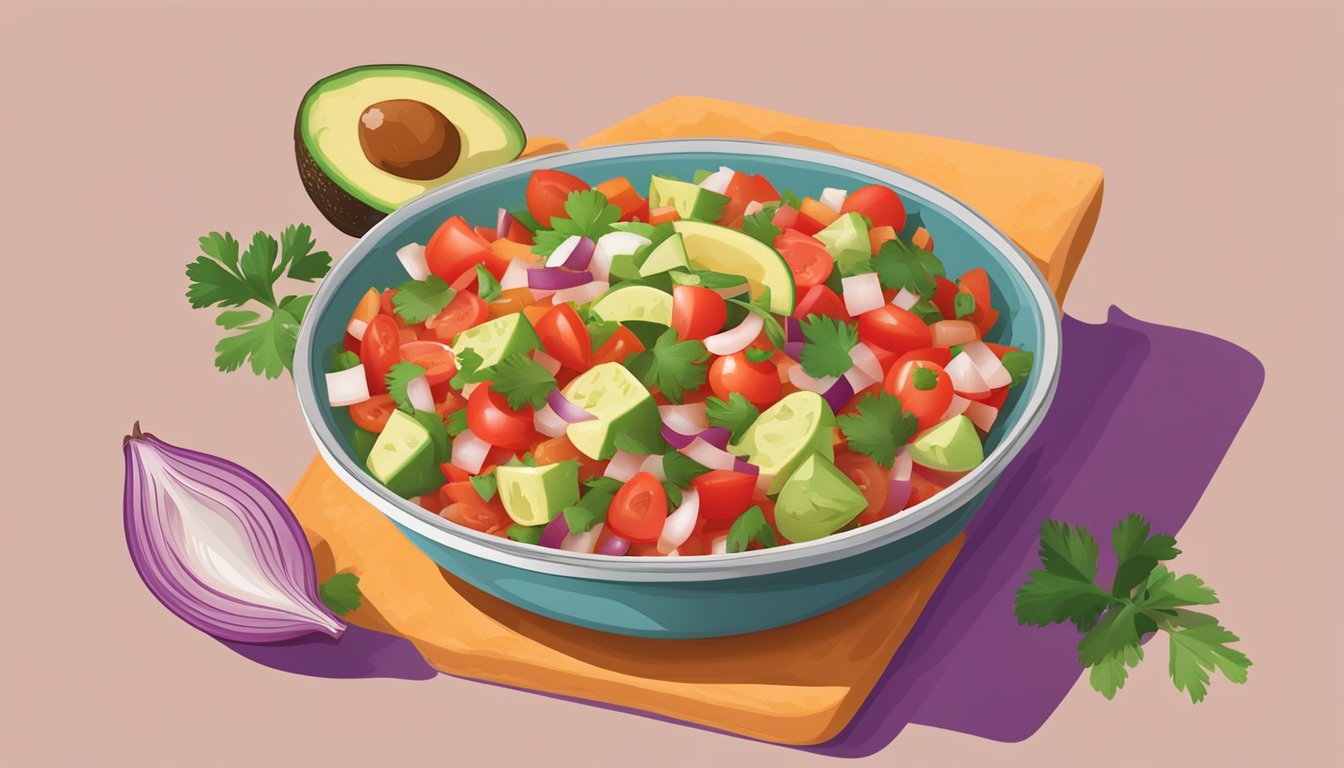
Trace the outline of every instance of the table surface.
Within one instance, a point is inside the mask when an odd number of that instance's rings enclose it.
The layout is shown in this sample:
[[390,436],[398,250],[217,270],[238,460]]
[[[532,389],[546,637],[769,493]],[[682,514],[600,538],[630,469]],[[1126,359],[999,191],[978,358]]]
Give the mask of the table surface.
[[[1098,163],[1107,173],[1106,200],[1094,240],[1065,306],[1073,316],[1099,323],[1112,303],[1143,319],[1201,330],[1240,343],[1265,363],[1263,395],[1180,539],[1180,568],[1203,576],[1225,600],[1218,612],[1256,662],[1246,687],[1217,684],[1197,708],[1171,687],[1160,642],[1114,702],[1103,701],[1082,679],[1041,731],[1009,745],[913,726],[870,761],[1047,766],[1080,754],[1096,765],[1125,765],[1154,754],[1211,764],[1338,764],[1344,706],[1337,548],[1343,536],[1339,407],[1311,408],[1312,398],[1338,390],[1344,359],[1325,335],[1343,277],[1344,15],[1336,3],[1183,4],[962,2],[901,8],[850,3],[670,5],[524,2],[425,5],[345,3],[45,3],[5,2],[0,43],[7,97],[0,219],[11,240],[2,257],[10,328],[0,393],[9,404],[0,470],[11,495],[0,534],[7,614],[0,692],[0,763],[25,765],[194,765],[381,764],[436,758],[558,765],[727,763],[822,764],[827,758],[454,679],[339,681],[284,675],[241,658],[171,617],[143,590],[125,554],[120,525],[121,437],[136,418],[168,440],[242,460],[280,488],[292,483],[313,452],[287,383],[213,371],[213,314],[186,309],[182,271],[200,232],[276,230],[299,218],[313,223],[319,244],[339,255],[351,242],[317,217],[297,180],[289,137],[298,96],[316,78],[358,62],[409,61],[443,67],[489,90],[536,134],[578,139],[664,97],[693,92],[843,122],[934,134]],[[1268,537],[1266,521],[1290,535]]]

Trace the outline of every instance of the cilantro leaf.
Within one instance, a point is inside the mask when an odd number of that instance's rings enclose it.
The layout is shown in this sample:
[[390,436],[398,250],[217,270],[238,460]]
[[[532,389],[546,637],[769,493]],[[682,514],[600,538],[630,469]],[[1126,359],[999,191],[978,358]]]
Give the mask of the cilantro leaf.
[[760,415],[760,410],[740,393],[732,392],[726,401],[716,397],[706,398],[706,420],[712,426],[730,429],[731,433],[730,442],[735,443],[739,442],[747,430]]
[[781,196],[780,201],[781,205],[788,206],[798,210],[801,205],[801,199],[791,189],[785,189],[780,194]]
[[773,248],[776,238],[782,233],[782,229],[773,223],[774,210],[770,208],[765,208],[743,218],[742,231],[751,237]]
[[1090,630],[1110,603],[1110,595],[1094,583],[1097,566],[1098,544],[1086,529],[1046,520],[1040,531],[1040,557],[1044,568],[1030,572],[1029,581],[1018,590],[1015,603],[1019,622],[1035,626],[1071,621],[1081,630]]
[[294,224],[286,228],[281,235],[281,267],[285,267],[287,277],[305,282],[311,282],[325,276],[330,269],[331,257],[326,251],[313,251],[315,244],[311,234],[311,228],[305,224]]
[[281,373],[291,368],[300,320],[283,309],[276,308],[266,320],[233,327],[242,330],[238,334],[222,338],[215,346],[216,356],[215,364],[220,371],[229,372],[239,369],[245,362],[249,362],[254,373],[270,379],[279,377]]
[[1219,602],[1215,592],[1198,577],[1191,574],[1177,576],[1164,566],[1158,565],[1149,574],[1136,601],[1143,609],[1162,611],[1173,611],[1180,608],[1197,605],[1211,605]]
[[909,310],[927,324],[931,324],[944,319],[940,311],[934,303],[926,298],[918,301]]
[[527,526],[515,523],[507,528],[505,532],[510,539],[521,542],[535,545],[539,543],[546,524],[531,526]]
[[502,288],[499,282],[490,271],[478,264],[475,268],[477,279],[477,292],[480,298],[487,302],[492,302],[497,300],[502,293]]
[[568,219],[552,220],[553,229],[566,231],[568,236],[577,235],[585,236],[594,240],[611,231],[611,226],[621,218],[621,211],[617,206],[611,205],[603,193],[594,189],[573,191],[566,200],[564,207]]
[[276,278],[273,272],[278,254],[278,245],[276,239],[259,230],[253,236],[252,242],[242,255],[239,262],[243,279],[257,300],[269,306],[274,305],[273,283]]
[[213,305],[226,306],[241,306],[254,298],[254,294],[238,270],[239,244],[230,233],[212,232],[198,239],[202,254],[186,267],[186,274],[190,281],[187,296],[193,308],[200,308]]
[[536,232],[541,228],[539,224],[527,209],[524,208],[510,212],[511,217],[530,232]]
[[425,374],[426,369],[421,366],[407,362],[400,362],[391,366],[385,377],[388,393],[399,409],[408,413],[412,413],[416,410],[411,403],[407,391],[409,383]]
[[620,323],[616,321],[595,320],[586,324],[588,331],[593,352],[597,352],[621,327]]
[[333,575],[319,585],[319,597],[326,607],[338,616],[344,616],[351,611],[360,607],[362,600],[362,594],[358,586],[359,577],[352,573],[342,572]]
[[589,508],[582,506],[572,506],[563,508],[562,513],[565,518],[569,530],[572,535],[578,535],[590,530],[605,519],[605,513],[599,515]]
[[918,420],[911,414],[903,411],[901,401],[885,391],[879,391],[865,396],[858,402],[857,415],[843,415],[836,420],[849,442],[849,449],[864,454],[872,458],[884,468],[892,468],[896,451],[913,437],[918,428]]
[[249,310],[228,310],[220,313],[216,318],[216,324],[226,329],[233,329],[247,325],[261,318],[260,313]]
[[558,385],[555,378],[545,367],[534,361],[527,353],[519,352],[505,357],[492,367],[491,382],[491,389],[506,398],[510,407],[516,410],[529,406],[540,409],[545,406],[547,394]]
[[1174,537],[1166,535],[1149,536],[1150,527],[1147,521],[1137,514],[1132,514],[1119,522],[1112,532],[1112,545],[1117,557],[1117,570],[1113,581],[1112,594],[1118,597],[1129,597],[1136,587],[1147,580],[1159,562],[1175,558],[1181,552],[1175,548],[1176,541]]
[[884,289],[897,290],[903,287],[926,298],[932,297],[936,289],[935,276],[945,276],[945,270],[941,261],[931,253],[918,248],[899,237],[883,243],[877,254],[872,257],[871,262]]
[[498,484],[497,475],[493,472],[481,475],[475,475],[469,478],[473,488],[483,501],[489,502],[494,498],[497,492]]
[[1193,704],[1205,699],[1211,671],[1220,671],[1233,684],[1243,684],[1252,661],[1241,651],[1229,647],[1229,643],[1238,642],[1240,638],[1220,625],[1213,617],[1187,611],[1180,619],[1180,626],[1169,629],[1169,671],[1177,690],[1187,691]]
[[1089,671],[1089,681],[1093,688],[1110,701],[1117,691],[1122,688],[1128,677],[1128,669],[1136,667],[1143,657],[1141,645],[1125,648],[1102,657]]
[[770,299],[770,288],[763,289],[762,294],[751,301],[744,301],[740,299],[727,299],[728,304],[737,306],[762,317],[766,334],[773,345],[778,348],[782,348],[785,343],[785,336],[783,328],[777,318],[769,311]]
[[965,292],[958,292],[954,298],[954,312],[957,318],[964,318],[973,314],[976,309],[976,303],[973,295]]
[[628,232],[634,234],[647,238],[651,238],[655,230],[654,226],[650,224],[636,221],[622,222],[619,221],[611,225],[613,230]]
[[1085,528],[1048,520],[1041,526],[1039,555],[1045,570],[1076,580],[1092,582],[1096,579],[1099,547],[1097,541]]
[[1004,354],[1001,360],[1002,365],[1007,369],[1011,376],[1010,387],[1016,387],[1026,381],[1030,374],[1034,361],[1034,354],[1028,351],[1018,350],[1013,350]]
[[768,360],[774,356],[776,350],[770,349],[764,349],[753,347],[749,347],[743,351],[747,359],[752,362],[763,362]]
[[858,343],[857,327],[825,315],[810,314],[800,324],[805,341],[799,361],[805,373],[815,377],[842,376],[853,364],[849,353]]
[[587,489],[575,507],[566,508],[563,512],[569,525],[571,533],[576,534],[589,530],[599,522],[604,521],[611,502],[622,484],[612,478],[604,477],[591,478],[585,485]]
[[570,236],[556,230],[543,230],[535,233],[533,244],[531,248],[532,253],[543,259],[548,257]]
[[455,291],[446,281],[435,275],[430,275],[423,280],[410,280],[400,285],[392,299],[394,310],[406,323],[418,323],[429,319],[443,311],[455,295]]
[[652,348],[629,356],[624,362],[625,367],[647,387],[657,387],[669,402],[681,403],[686,390],[699,388],[707,379],[707,362],[709,355],[703,343],[697,340],[678,341],[675,329],[668,329],[660,335]]
[[730,528],[727,538],[727,551],[733,553],[747,551],[752,541],[756,541],[763,547],[772,547],[777,546],[778,542],[773,529],[769,526],[759,505],[754,505],[736,519]]
[[668,482],[680,488],[685,488],[690,486],[693,479],[710,471],[706,466],[678,451],[669,451],[663,455],[662,461],[665,478]]
[[468,429],[466,418],[466,409],[462,408],[449,414],[445,419],[445,426],[450,436],[455,437]]
[[450,381],[450,386],[460,391],[468,384],[489,380],[489,368],[484,371],[479,370],[484,359],[474,350],[467,348],[455,353],[458,371]]
[[341,351],[335,358],[328,370],[333,373],[353,368],[357,366],[361,365],[361,359],[357,354],[347,351]]

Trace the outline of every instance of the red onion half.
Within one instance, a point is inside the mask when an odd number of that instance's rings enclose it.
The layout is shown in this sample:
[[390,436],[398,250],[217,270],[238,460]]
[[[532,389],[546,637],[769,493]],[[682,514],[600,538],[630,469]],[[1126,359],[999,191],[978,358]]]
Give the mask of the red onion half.
[[339,638],[346,626],[319,600],[316,567],[300,524],[279,494],[253,473],[231,461],[165,443],[138,428],[123,443],[126,469],[123,505],[125,533],[132,561],[150,592],[175,615],[202,631],[222,639],[245,642],[276,642],[316,632]]

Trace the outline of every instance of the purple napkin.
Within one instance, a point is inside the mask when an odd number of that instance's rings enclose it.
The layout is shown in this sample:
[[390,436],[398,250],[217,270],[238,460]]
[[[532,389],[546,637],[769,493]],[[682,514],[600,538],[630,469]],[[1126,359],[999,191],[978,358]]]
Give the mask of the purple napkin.
[[[1177,533],[1194,509],[1260,391],[1264,369],[1250,353],[1228,342],[1196,332],[1144,323],[1113,307],[1106,323],[1094,326],[1066,316],[1063,323],[1064,349],[1060,385],[1051,409],[1037,433],[1005,473],[968,527],[966,543],[956,562],[869,698],[847,728],[831,742],[803,749],[833,756],[860,757],[882,750],[911,722],[1008,742],[1025,739],[1040,727],[1083,673],[1076,659],[1077,632],[1070,627],[1029,628],[1017,625],[1012,607],[1014,593],[1037,562],[1037,533],[1043,519],[1054,519],[1084,524],[1105,541],[1112,526],[1131,511],[1145,514],[1156,532]],[[342,641],[315,641],[266,646],[225,643],[242,655],[274,668],[315,676],[426,679],[435,674],[408,642],[353,627]],[[1101,572],[1114,567],[1113,552],[1102,546]],[[1200,382],[1226,382],[1215,389]]]

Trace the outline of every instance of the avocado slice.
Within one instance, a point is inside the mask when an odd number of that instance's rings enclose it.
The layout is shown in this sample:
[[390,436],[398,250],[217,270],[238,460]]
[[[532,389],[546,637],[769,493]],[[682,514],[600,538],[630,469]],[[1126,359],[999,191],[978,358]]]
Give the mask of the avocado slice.
[[836,261],[842,276],[851,275],[856,266],[871,259],[871,246],[867,226],[860,214],[852,212],[840,216],[834,221],[814,236],[821,243]]
[[366,461],[369,471],[392,491],[405,498],[422,495],[438,488],[444,483],[444,477],[436,460],[434,441],[428,429],[412,416],[400,410],[395,410],[373,445]]
[[825,537],[845,526],[867,507],[867,501],[861,490],[829,459],[818,453],[813,453],[802,461],[783,486],[776,501],[775,522],[783,536],[793,542],[809,541]]
[[668,293],[651,286],[641,285],[623,285],[610,290],[593,305],[592,310],[604,320],[619,321],[643,321],[656,323],[666,326],[671,325],[672,311],[672,296]]
[[496,469],[499,496],[506,512],[513,521],[524,526],[543,525],[558,515],[566,507],[576,505],[579,500],[578,464],[574,461],[563,462],[535,467],[502,465]]
[[517,118],[484,91],[448,73],[425,67],[406,65],[377,65],[351,68],[317,81],[304,95],[296,116],[294,138],[299,174],[312,201],[332,224],[346,234],[358,237],[391,212],[422,193],[453,180],[518,158],[527,140]]
[[672,222],[672,229],[681,236],[690,266],[695,269],[742,276],[747,280],[752,298],[759,298],[768,287],[770,294],[770,311],[776,314],[788,315],[794,312],[796,287],[790,268],[775,249],[735,229],[702,222],[681,220]]
[[481,357],[480,369],[490,368],[510,354],[540,349],[540,341],[532,325],[522,313],[512,313],[493,319],[464,331],[454,337],[451,347],[457,357],[467,350],[472,350]]
[[564,397],[592,415],[593,419],[567,424],[566,435],[577,450],[592,459],[609,459],[615,454],[618,434],[633,443],[654,447],[663,443],[661,418],[655,401],[638,379],[618,362],[597,365],[573,379],[562,391]]
[[777,494],[794,471],[809,455],[820,454],[829,461],[834,455],[832,428],[837,424],[833,411],[820,394],[804,390],[787,395],[758,416],[737,444],[729,447],[732,452],[747,454],[751,463],[759,467],[762,474],[772,478],[766,493]]
[[639,268],[639,276],[645,277],[678,269],[689,269],[689,264],[683,238],[679,232],[666,239],[652,250]]
[[938,471],[951,472],[969,471],[979,465],[984,459],[983,448],[979,435],[973,423],[965,415],[959,415],[932,427],[918,435],[908,448],[911,457],[915,463]]
[[655,175],[651,177],[649,200],[650,208],[656,208],[670,206],[675,208],[682,219],[710,222],[717,221],[730,200],[727,196],[698,186],[698,185]]

